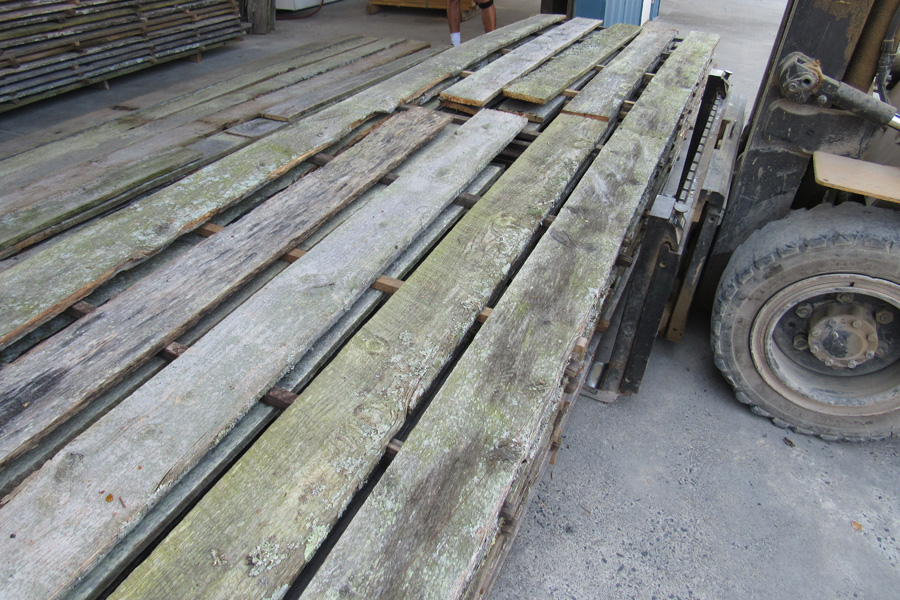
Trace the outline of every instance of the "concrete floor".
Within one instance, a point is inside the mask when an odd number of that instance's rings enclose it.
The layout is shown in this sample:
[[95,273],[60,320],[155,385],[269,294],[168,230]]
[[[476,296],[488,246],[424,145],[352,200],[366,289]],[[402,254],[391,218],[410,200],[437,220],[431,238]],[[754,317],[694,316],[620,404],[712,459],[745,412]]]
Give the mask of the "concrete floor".
[[[606,598],[900,598],[900,519],[899,440],[864,444],[833,444],[785,432],[744,410],[715,369],[709,348],[708,315],[697,314],[682,344],[657,341],[641,393],[608,406],[583,399],[575,405],[559,456],[542,481],[494,593],[495,599]],[[193,77],[305,43],[351,33],[424,39],[436,45],[448,43],[447,23],[439,11],[391,9],[375,15],[365,15],[365,0],[341,0],[307,21],[279,21],[275,32],[205,53],[203,63],[175,62],[112,81],[111,90],[83,90],[0,115],[0,142],[166,87],[189,89]],[[712,31],[724,36],[716,55],[719,66],[734,71],[734,89],[753,101],[786,0],[663,0],[659,26]],[[538,12],[539,0],[495,0],[500,26]],[[463,22],[463,40],[480,34],[480,18]]]

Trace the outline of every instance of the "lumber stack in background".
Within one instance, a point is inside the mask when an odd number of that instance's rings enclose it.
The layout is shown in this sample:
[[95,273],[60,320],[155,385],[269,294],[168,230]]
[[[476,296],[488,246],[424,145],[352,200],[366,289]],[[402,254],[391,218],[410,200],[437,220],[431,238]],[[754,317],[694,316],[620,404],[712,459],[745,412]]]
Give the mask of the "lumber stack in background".
[[96,83],[164,61],[195,54],[243,36],[237,0],[156,0],[86,0],[52,3],[40,1],[34,2],[4,2],[0,9],[0,113],[16,106]]

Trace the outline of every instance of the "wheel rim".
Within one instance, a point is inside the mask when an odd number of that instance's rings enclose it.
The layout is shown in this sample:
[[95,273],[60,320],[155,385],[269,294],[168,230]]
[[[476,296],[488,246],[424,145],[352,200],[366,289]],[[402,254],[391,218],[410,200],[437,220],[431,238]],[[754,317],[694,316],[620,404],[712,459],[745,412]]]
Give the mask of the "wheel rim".
[[[750,331],[750,349],[753,362],[762,379],[779,394],[804,409],[831,416],[853,416],[862,417],[883,414],[900,408],[900,341],[895,336],[900,320],[892,318],[900,313],[900,286],[890,281],[857,274],[826,274],[795,282],[771,297],[757,313]],[[879,317],[890,312],[891,324],[877,323],[882,339],[879,343],[890,349],[890,353],[857,370],[847,366],[847,361],[837,361],[838,366],[826,367],[821,361],[825,357],[820,347],[815,357],[810,350],[785,345],[783,337],[786,324],[793,325],[799,320],[801,328],[804,320],[796,315],[806,313],[805,307],[831,307],[842,294],[851,296],[857,305],[866,307],[881,306]],[[862,354],[869,350],[863,337],[856,345]],[[853,320],[864,332],[871,332],[871,325]],[[813,345],[820,338],[810,335]],[[810,314],[814,323],[817,316]]]

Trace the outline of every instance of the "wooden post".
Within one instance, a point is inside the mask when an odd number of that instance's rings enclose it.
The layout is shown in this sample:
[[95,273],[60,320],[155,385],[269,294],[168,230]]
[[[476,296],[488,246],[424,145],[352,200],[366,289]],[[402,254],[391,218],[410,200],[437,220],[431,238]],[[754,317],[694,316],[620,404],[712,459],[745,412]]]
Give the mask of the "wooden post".
[[247,12],[247,17],[251,25],[249,33],[262,35],[267,34],[275,28],[276,13],[275,0],[246,0]]

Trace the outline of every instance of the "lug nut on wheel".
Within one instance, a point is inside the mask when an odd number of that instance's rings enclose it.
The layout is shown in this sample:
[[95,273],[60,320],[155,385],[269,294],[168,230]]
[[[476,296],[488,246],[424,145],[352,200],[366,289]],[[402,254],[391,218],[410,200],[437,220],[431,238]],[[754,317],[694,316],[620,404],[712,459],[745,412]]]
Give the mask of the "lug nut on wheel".
[[811,304],[807,302],[798,304],[795,308],[795,313],[798,317],[803,318],[808,318],[813,312],[813,308]]

